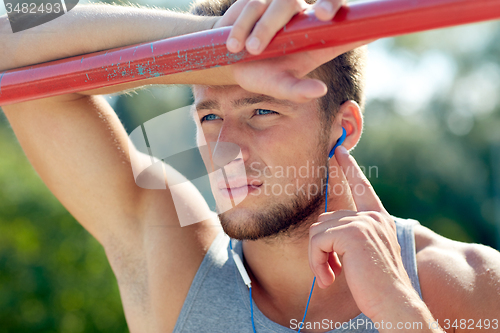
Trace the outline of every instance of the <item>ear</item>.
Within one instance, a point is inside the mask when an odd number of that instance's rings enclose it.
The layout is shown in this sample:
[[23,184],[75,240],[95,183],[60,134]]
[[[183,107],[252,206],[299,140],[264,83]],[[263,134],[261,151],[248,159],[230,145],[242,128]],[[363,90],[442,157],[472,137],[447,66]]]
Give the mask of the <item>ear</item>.
[[334,135],[332,147],[335,143],[337,139],[341,136],[342,132],[342,127],[344,127],[346,131],[346,139],[342,145],[348,150],[354,148],[358,142],[361,136],[363,128],[363,119],[361,110],[358,104],[354,100],[350,100],[343,103],[340,107],[339,111],[333,124],[332,132]]

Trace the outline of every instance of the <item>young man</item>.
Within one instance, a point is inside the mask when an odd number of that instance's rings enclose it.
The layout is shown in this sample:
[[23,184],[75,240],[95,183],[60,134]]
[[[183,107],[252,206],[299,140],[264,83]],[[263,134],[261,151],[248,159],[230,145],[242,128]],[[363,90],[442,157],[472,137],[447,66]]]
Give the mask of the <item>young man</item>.
[[[318,66],[356,46],[352,45],[252,63],[182,74],[122,86],[4,106],[4,110],[26,154],[48,187],[87,230],[102,243],[117,278],[130,332],[252,332],[251,303],[257,332],[290,332],[300,327],[314,275],[318,286],[312,294],[303,331],[325,332],[336,328],[359,331],[458,332],[474,330],[479,322],[485,331],[498,331],[500,307],[500,254],[489,247],[450,241],[413,222],[391,218],[348,151],[356,145],[362,133],[362,84],[361,51],[353,51],[315,70]],[[236,189],[212,183],[214,194],[243,200],[219,217],[226,234],[243,242],[233,242],[234,250],[242,257],[252,282],[252,302],[233,261],[228,237],[220,232],[219,221],[207,220],[181,228],[171,196],[182,197],[191,214],[205,214],[209,208],[194,188],[181,193],[140,189],[134,182],[128,150],[128,137],[112,109],[98,94],[112,92],[152,83],[193,83],[200,139],[210,142],[230,142],[239,146],[242,155],[227,164],[228,178],[237,182]],[[261,53],[274,34],[296,13],[309,7],[300,0],[253,1],[239,0],[224,13],[230,3],[224,1],[197,3],[193,11],[199,15],[225,15],[221,18],[183,15],[168,12],[107,6],[80,6],[60,18],[38,27],[37,34],[24,32],[8,36],[0,54],[1,70],[98,50],[233,24],[227,47],[233,53],[245,48],[252,53]],[[324,188],[325,172],[295,180],[293,175],[277,176],[278,167],[297,170],[309,162],[338,171],[329,178],[330,192],[327,213],[323,214],[323,194],[311,195],[300,188]],[[319,19],[330,20],[341,3],[324,0],[312,7]],[[327,155],[345,128],[347,137],[329,161]],[[243,163],[248,176],[238,179],[232,169],[237,162]],[[281,194],[266,195],[265,188],[283,188]],[[0,33],[8,30],[6,19],[2,18]],[[167,181],[178,175],[168,167]],[[57,29],[58,34],[40,34]],[[242,187],[248,195],[239,194]]]

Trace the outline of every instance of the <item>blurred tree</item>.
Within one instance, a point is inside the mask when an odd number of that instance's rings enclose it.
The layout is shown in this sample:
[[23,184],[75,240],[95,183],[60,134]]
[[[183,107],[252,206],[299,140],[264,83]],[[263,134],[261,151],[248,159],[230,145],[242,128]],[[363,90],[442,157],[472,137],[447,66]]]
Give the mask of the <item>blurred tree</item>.
[[65,332],[69,333],[92,332],[128,332],[125,321],[115,278],[110,268],[101,245],[82,228],[49,191],[36,174],[24,155],[9,127],[2,112],[0,119],[0,315],[0,333],[45,332]]
[[[500,141],[500,62],[500,25],[498,21],[411,35],[382,41],[375,49],[375,56],[380,48],[391,61],[374,70],[379,75],[370,77],[372,93],[366,108],[364,137],[353,153],[361,164],[379,166],[379,177],[370,179],[388,210],[395,215],[414,218],[444,236],[461,241],[483,243],[494,247],[499,244],[500,216],[495,216],[495,173],[500,172],[500,165],[492,159],[492,150]],[[389,75],[392,84],[383,84]],[[371,62],[372,67],[381,63]]]

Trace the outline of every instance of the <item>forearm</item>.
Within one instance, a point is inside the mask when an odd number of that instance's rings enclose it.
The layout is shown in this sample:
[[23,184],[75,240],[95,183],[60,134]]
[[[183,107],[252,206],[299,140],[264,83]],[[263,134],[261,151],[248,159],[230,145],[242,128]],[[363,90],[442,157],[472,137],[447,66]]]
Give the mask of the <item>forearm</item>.
[[381,305],[381,311],[371,319],[375,322],[381,325],[379,332],[384,333],[392,332],[396,329],[404,329],[405,332],[422,333],[442,333],[444,332],[435,319],[425,303],[420,298],[414,290],[405,290],[395,291],[399,288],[395,288],[394,293],[386,295],[385,304]]
[[[439,323],[433,316],[429,310],[422,301],[420,305],[413,304],[413,306],[405,311],[395,312],[388,318],[392,318],[386,321],[386,325],[378,332],[385,333],[393,332],[395,328],[406,332],[419,333],[445,333],[439,324]],[[409,307],[407,303],[401,308]]]
[[54,20],[36,27],[13,34],[6,15],[0,17],[0,71],[93,52],[195,32],[210,29],[216,21],[217,17],[205,17],[157,9],[99,5],[79,5],[66,14]]
[[236,85],[237,83],[231,73],[231,69],[232,65],[229,66],[219,67],[196,71],[183,72],[171,75],[152,78],[107,87],[79,92],[80,95],[98,95],[113,94],[123,92],[147,85],[162,85],[177,84],[200,85]]

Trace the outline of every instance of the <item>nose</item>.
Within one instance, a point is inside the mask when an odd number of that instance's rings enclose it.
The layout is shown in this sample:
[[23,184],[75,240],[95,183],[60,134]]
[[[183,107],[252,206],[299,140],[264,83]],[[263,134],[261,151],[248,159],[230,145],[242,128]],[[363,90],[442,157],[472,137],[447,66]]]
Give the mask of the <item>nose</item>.
[[214,163],[217,167],[222,168],[237,158],[240,153],[240,148],[237,144],[230,142],[224,142],[218,141],[210,145],[212,149],[212,158]]
[[226,118],[222,125],[216,142],[211,144],[213,161],[217,166],[222,167],[237,159],[241,152],[240,158],[242,158],[244,163],[248,158],[248,146],[246,143],[246,132],[242,124],[240,124],[235,120],[231,120]]

